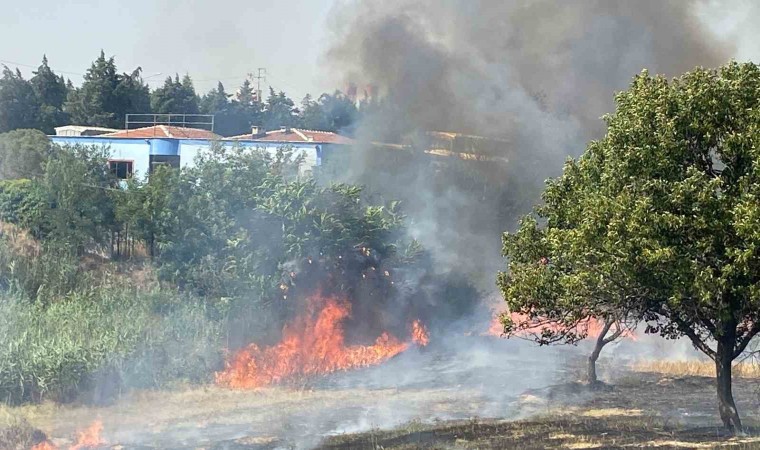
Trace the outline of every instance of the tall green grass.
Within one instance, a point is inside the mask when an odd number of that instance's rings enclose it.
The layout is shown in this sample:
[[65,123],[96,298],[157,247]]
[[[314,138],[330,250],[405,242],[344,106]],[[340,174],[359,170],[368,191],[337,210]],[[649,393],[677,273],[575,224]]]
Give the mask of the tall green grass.
[[[204,304],[192,298],[181,298],[178,294],[158,291],[146,293],[124,286],[102,286],[86,294],[75,293],[49,305],[31,302],[18,296],[6,295],[0,297],[0,343],[0,399],[11,404],[48,399],[59,401],[72,400],[83,392],[93,392],[106,386],[106,395],[125,388],[160,386],[175,380],[204,381],[221,365],[224,319],[212,317]],[[165,310],[167,303],[173,306]]]

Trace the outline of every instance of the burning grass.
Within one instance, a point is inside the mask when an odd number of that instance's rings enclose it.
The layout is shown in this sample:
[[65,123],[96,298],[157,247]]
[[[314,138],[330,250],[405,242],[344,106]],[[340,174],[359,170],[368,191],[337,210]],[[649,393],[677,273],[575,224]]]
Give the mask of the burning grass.
[[[103,423],[99,420],[95,420],[90,426],[83,430],[76,433],[76,440],[72,445],[68,447],[68,450],[80,450],[98,448],[106,444],[105,440],[101,438],[101,433],[103,429]],[[59,450],[59,447],[49,440],[45,440],[32,447],[32,450]]]
[[[379,364],[406,350],[411,343],[402,341],[386,332],[377,337],[373,345],[346,345],[343,323],[351,314],[351,305],[347,300],[315,294],[307,299],[305,311],[284,327],[281,343],[264,349],[253,343],[236,353],[227,361],[225,370],[216,374],[216,384],[235,389],[252,389],[279,383],[296,381],[300,379]],[[427,331],[418,320],[411,325],[412,342],[425,347],[429,340]]]
[[[696,360],[684,361],[653,360],[651,361],[640,361],[633,364],[632,369],[637,372],[654,373],[675,376],[690,376],[715,377],[716,370],[715,365],[712,361],[694,361]],[[734,365],[733,370],[733,376],[736,378],[760,379],[760,365],[749,362],[741,362]]]

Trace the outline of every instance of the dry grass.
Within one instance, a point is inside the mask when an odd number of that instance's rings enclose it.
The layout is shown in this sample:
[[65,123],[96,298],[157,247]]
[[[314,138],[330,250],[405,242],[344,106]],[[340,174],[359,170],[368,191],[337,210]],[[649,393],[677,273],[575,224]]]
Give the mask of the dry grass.
[[[637,372],[655,373],[674,376],[694,376],[715,377],[715,364],[711,361],[680,361],[654,360],[652,361],[641,361],[633,364],[632,369]],[[734,378],[760,379],[760,365],[757,364],[744,362],[735,364],[733,370]]]
[[0,238],[6,238],[10,248],[14,252],[23,255],[31,257],[39,256],[41,249],[40,243],[27,232],[16,225],[0,221]]
[[23,416],[16,414],[11,409],[0,406],[0,450],[26,450],[40,442],[45,440],[46,436],[39,430],[33,427]]

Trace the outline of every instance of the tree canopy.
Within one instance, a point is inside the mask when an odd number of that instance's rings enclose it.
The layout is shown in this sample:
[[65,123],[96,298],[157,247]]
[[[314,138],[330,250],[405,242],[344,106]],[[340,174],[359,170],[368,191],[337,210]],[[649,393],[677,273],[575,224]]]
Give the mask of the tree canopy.
[[303,100],[301,110],[285,92],[269,87],[269,96],[265,99],[261,98],[249,79],[245,79],[235,93],[228,93],[222,83],[202,96],[198,94],[190,75],[167,77],[163,84],[152,91],[142,78],[142,70],[139,66],[131,72],[119,73],[114,57],[109,57],[102,51],[84,75],[83,83],[79,87],[54,72],[45,56],[30,80],[24,79],[20,71],[5,67],[0,78],[0,133],[22,128],[40,130],[47,134],[53,134],[56,127],[69,124],[117,128],[124,126],[125,114],[213,114],[215,118],[215,132],[223,136],[231,136],[249,133],[254,125],[263,130],[274,130],[283,127],[296,127],[352,134],[360,116],[371,109],[367,102],[357,107],[354,101],[339,91],[321,95],[316,101],[309,95]]
[[51,153],[51,143],[45,134],[37,130],[23,129],[18,129],[0,135],[0,180],[40,177],[43,173],[45,164]]
[[40,104],[35,93],[34,89],[30,83],[23,78],[19,70],[13,71],[4,65],[0,79],[0,132],[5,132],[21,128],[35,128],[38,126],[40,113]]
[[52,134],[57,126],[65,125],[68,121],[68,117],[63,108],[68,92],[66,83],[63,77],[55,74],[49,66],[47,58],[48,57],[44,56],[41,64],[30,81],[40,105],[39,118],[39,127],[44,133]]
[[141,69],[137,69],[130,74],[118,74],[114,57],[107,58],[102,50],[100,55],[92,64],[85,75],[82,86],[69,92],[65,108],[70,115],[72,122],[78,125],[88,125],[118,128],[124,125],[125,115],[129,113],[149,113],[149,88],[142,81],[140,77]]
[[509,258],[508,271],[501,274],[498,281],[511,311],[572,321],[582,316],[624,312],[647,322],[647,331],[669,338],[687,337],[700,350],[715,361],[720,415],[727,429],[741,429],[741,422],[731,394],[731,362],[740,355],[760,329],[760,210],[757,205],[760,192],[760,71],[755,64],[731,63],[717,70],[697,69],[671,81],[645,72],[635,78],[629,90],[616,95],[617,111],[605,117],[609,131],[603,139],[591,143],[580,159],[568,161],[561,177],[549,182],[534,216],[526,217],[515,234],[504,234],[504,255]]
[[189,75],[185,75],[181,82],[177,74],[174,79],[168,77],[165,81],[163,87],[154,90],[151,95],[151,108],[154,113],[161,114],[199,114],[199,99],[193,86],[192,80]]

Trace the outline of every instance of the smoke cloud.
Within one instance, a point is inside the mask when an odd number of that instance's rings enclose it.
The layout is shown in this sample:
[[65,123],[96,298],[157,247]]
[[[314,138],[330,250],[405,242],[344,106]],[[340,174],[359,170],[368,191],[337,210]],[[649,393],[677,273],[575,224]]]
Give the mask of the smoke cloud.
[[357,131],[360,138],[387,142],[414,131],[451,131],[507,140],[501,154],[509,163],[466,164],[483,186],[465,187],[436,167],[432,172],[421,167],[430,163],[420,159],[379,174],[369,147],[352,155],[347,178],[402,197],[407,203],[420,240],[448,267],[469,267],[473,272],[490,274],[483,279],[492,286],[492,273],[501,266],[499,233],[514,226],[515,220],[535,203],[546,178],[558,175],[565,157],[581,155],[587,141],[604,135],[602,115],[614,109],[613,94],[626,88],[633,76],[645,68],[671,77],[699,66],[714,66],[724,63],[735,50],[715,38],[697,16],[703,1],[613,0],[566,1],[428,0],[355,1],[339,2],[333,15],[334,38],[326,56],[331,65],[346,81],[375,86],[386,107],[368,115]]

